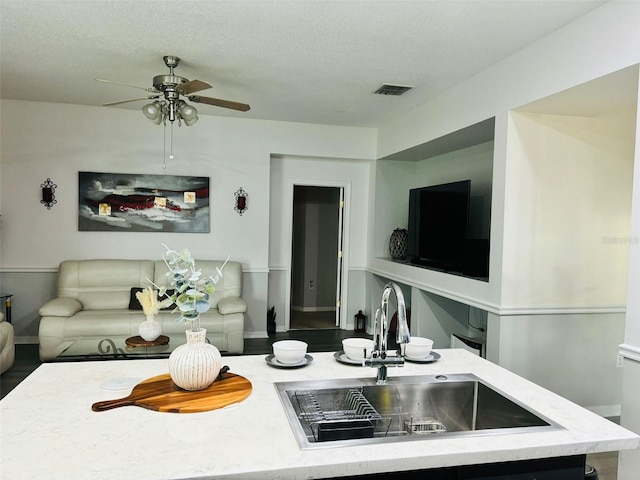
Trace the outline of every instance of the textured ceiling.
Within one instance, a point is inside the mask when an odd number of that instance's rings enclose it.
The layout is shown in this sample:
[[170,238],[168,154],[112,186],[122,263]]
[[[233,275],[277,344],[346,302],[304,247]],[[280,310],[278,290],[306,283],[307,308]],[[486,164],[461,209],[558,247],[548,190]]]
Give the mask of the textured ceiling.
[[[150,88],[153,76],[168,73],[161,56],[176,55],[183,59],[175,74],[212,83],[213,87],[198,94],[251,104],[251,111],[244,113],[206,105],[196,105],[201,114],[340,125],[378,126],[388,118],[411,109],[605,3],[601,1],[567,0],[372,1],[276,0],[253,1],[123,0],[109,1],[1,0],[0,89],[1,98],[99,106],[103,103],[145,96],[142,90],[94,81],[99,78]],[[416,87],[401,97],[381,96],[371,93],[385,82]],[[145,102],[141,101],[107,108],[140,109]]]

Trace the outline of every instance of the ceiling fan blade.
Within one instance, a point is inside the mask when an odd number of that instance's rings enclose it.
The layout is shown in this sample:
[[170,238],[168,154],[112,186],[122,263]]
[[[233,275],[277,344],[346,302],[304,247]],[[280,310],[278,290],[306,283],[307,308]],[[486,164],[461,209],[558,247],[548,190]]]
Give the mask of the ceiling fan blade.
[[212,86],[204,81],[196,80],[192,80],[180,85],[176,88],[181,94],[188,95],[195,92],[207,89],[212,88]]
[[112,102],[102,104],[102,106],[111,106],[132,102],[159,98],[159,96],[146,96],[148,97],[143,97],[139,98],[124,100]]
[[109,80],[101,79],[96,78],[95,80],[101,82],[108,83],[135,88],[147,91],[147,92],[156,93],[160,93],[159,91],[154,88],[149,88],[141,87],[124,83]]
[[208,97],[203,97],[196,95],[192,95],[187,98],[191,101],[198,103],[203,103],[215,106],[237,110],[242,111],[246,111],[250,110],[250,106],[246,104],[230,101]]

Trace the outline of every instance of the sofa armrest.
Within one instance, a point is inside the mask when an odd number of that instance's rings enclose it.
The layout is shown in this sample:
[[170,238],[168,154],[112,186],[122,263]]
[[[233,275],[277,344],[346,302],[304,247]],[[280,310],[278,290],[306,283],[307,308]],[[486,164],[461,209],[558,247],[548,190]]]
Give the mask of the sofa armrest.
[[247,311],[247,307],[246,303],[242,298],[238,297],[227,297],[219,300],[217,307],[220,314],[224,315],[228,314],[239,313],[244,313]]
[[39,309],[40,316],[69,317],[82,310],[82,304],[76,300],[71,298],[57,297],[48,302]]

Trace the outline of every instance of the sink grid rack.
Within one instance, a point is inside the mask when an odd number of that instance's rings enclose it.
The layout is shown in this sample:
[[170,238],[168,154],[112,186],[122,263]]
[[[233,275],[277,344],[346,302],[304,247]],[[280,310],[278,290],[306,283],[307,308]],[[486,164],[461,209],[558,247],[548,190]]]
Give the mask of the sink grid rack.
[[355,439],[389,435],[392,424],[392,416],[380,414],[364,395],[361,389],[350,389],[346,392],[337,392],[330,389],[322,391],[297,391],[292,395],[298,406],[298,417],[308,438],[312,437],[315,442]]

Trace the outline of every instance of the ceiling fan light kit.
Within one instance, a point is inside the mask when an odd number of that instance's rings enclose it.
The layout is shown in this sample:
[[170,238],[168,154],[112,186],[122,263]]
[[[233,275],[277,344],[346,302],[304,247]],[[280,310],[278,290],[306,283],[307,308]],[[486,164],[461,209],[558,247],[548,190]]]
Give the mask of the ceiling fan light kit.
[[173,122],[177,120],[180,127],[182,122],[188,127],[198,122],[197,109],[181,100],[169,103],[163,100],[154,102],[143,106],[142,109],[143,114],[153,123],[157,125],[162,124],[166,125],[167,120]]
[[[112,83],[144,90],[152,94],[145,97],[106,103],[102,106],[111,106],[131,102],[146,100],[154,100],[150,103],[146,104],[142,107],[142,112],[153,124],[166,126],[168,120],[172,128],[176,119],[179,127],[183,123],[187,126],[193,126],[198,120],[198,110],[181,99],[181,95],[185,96],[190,101],[246,112],[250,109],[250,105],[236,102],[190,94],[213,87],[209,84],[199,80],[189,80],[183,77],[174,75],[174,70],[180,63],[179,57],[169,55],[163,57],[164,63],[169,69],[169,74],[158,75],[153,78],[153,87],[147,88],[107,80],[95,79],[102,82]],[[171,153],[169,158],[173,160],[172,147],[172,140],[173,136],[171,133]]]

